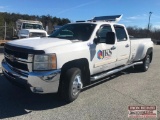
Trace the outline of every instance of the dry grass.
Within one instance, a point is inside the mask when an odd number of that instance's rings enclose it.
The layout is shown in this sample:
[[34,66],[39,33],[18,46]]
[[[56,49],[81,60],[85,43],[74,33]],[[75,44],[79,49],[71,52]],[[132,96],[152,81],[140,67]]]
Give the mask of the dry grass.
[[0,46],[2,46],[7,42],[9,41],[7,40],[0,40]]

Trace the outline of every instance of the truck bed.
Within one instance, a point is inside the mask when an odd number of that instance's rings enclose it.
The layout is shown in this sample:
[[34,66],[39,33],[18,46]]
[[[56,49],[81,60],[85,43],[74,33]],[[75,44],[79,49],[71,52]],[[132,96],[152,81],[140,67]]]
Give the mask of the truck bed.
[[151,42],[151,38],[130,38],[131,42],[131,57],[133,57],[132,60],[134,57],[134,61],[138,61],[144,58],[145,57],[145,53],[143,53],[147,48],[148,50],[148,47],[153,45],[153,42]]
[[142,38],[130,37],[130,40],[140,40],[149,39],[151,38]]

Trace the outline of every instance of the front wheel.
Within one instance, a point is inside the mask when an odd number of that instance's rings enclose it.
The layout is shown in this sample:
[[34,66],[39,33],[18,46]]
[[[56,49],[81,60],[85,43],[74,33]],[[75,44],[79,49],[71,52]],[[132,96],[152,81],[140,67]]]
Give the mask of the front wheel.
[[148,53],[145,58],[143,60],[143,64],[134,66],[135,68],[135,69],[139,70],[143,72],[145,72],[149,69],[151,61],[151,57]]
[[80,78],[82,78],[81,75],[81,70],[78,68],[72,68],[68,70],[67,70],[62,79],[61,86],[62,84],[61,89],[61,96],[65,101],[70,102],[74,101],[78,97],[80,92],[83,87],[82,79]]

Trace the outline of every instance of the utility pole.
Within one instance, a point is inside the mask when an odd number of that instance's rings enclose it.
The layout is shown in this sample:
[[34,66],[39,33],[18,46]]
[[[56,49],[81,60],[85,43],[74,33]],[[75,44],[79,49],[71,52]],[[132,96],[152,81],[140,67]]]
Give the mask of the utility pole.
[[149,17],[148,28],[148,32],[150,29],[150,19],[153,12],[149,12]]
[[6,21],[5,23],[5,27],[4,25],[5,29],[4,40],[6,39]]

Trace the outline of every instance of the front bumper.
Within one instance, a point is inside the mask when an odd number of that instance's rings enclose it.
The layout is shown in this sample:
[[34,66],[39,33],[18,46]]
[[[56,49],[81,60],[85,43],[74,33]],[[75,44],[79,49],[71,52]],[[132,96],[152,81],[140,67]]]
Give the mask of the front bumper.
[[25,73],[21,71],[19,71],[14,68],[13,68],[10,66],[3,60],[2,63],[2,69],[3,73],[9,80],[10,81],[17,83],[18,83],[25,86],[25,87],[27,86],[32,92],[37,93],[54,93],[58,92],[60,77],[61,70],[57,70],[38,72],[29,72]]
[[19,34],[18,37],[22,39],[23,38],[29,38],[29,35],[23,34]]

